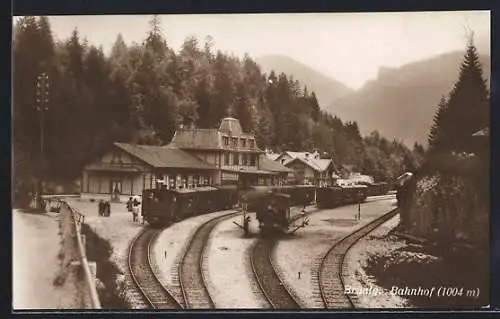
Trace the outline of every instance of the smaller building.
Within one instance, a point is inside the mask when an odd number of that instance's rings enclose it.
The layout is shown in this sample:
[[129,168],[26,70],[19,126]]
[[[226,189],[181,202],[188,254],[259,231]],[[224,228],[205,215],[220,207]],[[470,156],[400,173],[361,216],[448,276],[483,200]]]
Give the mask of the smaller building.
[[280,154],[275,160],[277,162],[287,167],[293,171],[288,174],[288,183],[306,185],[314,185],[318,187],[324,187],[333,185],[337,176],[333,160],[329,159],[321,159],[317,151],[312,153],[308,152],[295,152],[287,151]]
[[292,160],[297,158],[310,159],[319,159],[320,157],[318,152],[312,152],[314,153],[306,152],[301,152],[285,151],[278,155],[278,156],[273,160],[278,161],[284,165],[288,162]]

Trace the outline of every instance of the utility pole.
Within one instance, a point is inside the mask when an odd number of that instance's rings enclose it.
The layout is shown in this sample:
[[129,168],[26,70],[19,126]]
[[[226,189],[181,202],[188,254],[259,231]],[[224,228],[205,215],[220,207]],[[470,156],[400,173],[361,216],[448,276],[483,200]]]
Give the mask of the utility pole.
[[49,108],[49,76],[45,73],[43,73],[38,76],[36,86],[37,86],[36,95],[36,109],[40,114],[40,163],[38,183],[38,189],[36,201],[36,209],[43,209],[43,202],[42,197],[43,193],[44,165],[44,114]]

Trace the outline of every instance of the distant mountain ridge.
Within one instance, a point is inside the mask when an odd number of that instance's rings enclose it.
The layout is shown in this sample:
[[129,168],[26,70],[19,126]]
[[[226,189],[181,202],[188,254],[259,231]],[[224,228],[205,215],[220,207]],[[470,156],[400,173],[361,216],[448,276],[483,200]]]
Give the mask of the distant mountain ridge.
[[277,75],[282,72],[288,75],[292,75],[294,79],[298,80],[302,86],[306,85],[309,91],[309,92],[314,91],[317,97],[320,107],[323,109],[331,103],[354,92],[354,91],[341,82],[325,75],[302,63],[284,55],[266,55],[255,58],[255,61],[260,65],[262,72],[269,74],[273,69]]
[[[340,117],[343,121],[350,120],[356,120],[363,136],[374,130],[378,130],[382,136],[390,139],[397,138],[410,147],[415,142],[426,144],[430,128],[441,96],[447,96],[458,78],[459,69],[464,57],[464,51],[455,51],[424,60],[410,63],[398,68],[381,68],[376,79],[369,81],[360,89],[328,105],[325,110]],[[480,61],[482,66],[484,78],[489,81],[491,70],[491,64],[490,55],[480,54]]]

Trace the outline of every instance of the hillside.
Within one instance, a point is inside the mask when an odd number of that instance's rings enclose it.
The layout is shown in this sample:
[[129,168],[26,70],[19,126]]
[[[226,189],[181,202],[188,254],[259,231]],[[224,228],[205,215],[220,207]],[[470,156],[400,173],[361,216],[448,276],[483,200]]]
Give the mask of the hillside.
[[[452,52],[429,59],[408,64],[398,68],[381,68],[377,78],[367,83],[359,90],[329,105],[325,110],[338,116],[343,120],[356,120],[363,135],[367,134],[376,129],[384,136],[391,139],[396,137],[410,147],[415,141],[426,144],[429,130],[441,96],[449,93],[458,76],[459,67],[463,59],[463,52]],[[480,56],[485,78],[489,79],[490,75],[491,63],[489,54]]]
[[325,107],[334,101],[347,95],[354,91],[344,84],[321,73],[289,57],[281,55],[267,55],[256,58],[256,62],[260,65],[263,72],[269,74],[273,70],[277,73],[283,72],[288,75],[292,75],[294,79],[299,80],[302,85],[306,85],[309,89],[314,91],[316,95],[321,108]]

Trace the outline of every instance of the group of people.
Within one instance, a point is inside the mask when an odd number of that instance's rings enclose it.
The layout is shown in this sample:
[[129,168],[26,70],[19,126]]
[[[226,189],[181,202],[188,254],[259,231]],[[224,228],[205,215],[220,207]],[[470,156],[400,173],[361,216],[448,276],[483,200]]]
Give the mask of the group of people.
[[126,204],[128,212],[132,212],[133,222],[138,222],[138,218],[140,207],[140,201],[135,197],[130,197]]

